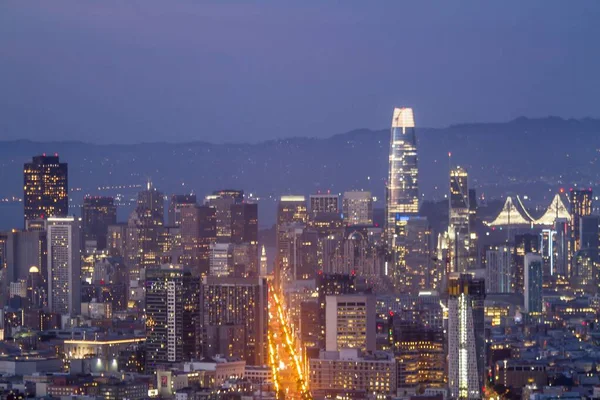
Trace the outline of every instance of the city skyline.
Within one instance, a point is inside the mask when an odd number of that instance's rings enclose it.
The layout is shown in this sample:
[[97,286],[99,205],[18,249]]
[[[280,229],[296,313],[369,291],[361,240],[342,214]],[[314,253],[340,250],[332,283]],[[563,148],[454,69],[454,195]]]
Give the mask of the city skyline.
[[[504,123],[465,123],[429,129],[458,120],[491,120],[517,114],[589,115],[595,111],[600,56],[591,37],[600,36],[598,2],[583,8],[554,1],[440,3],[439,7],[383,0],[379,3],[300,3],[185,0],[167,5],[156,0],[23,2],[0,3],[0,81],[0,135],[0,395],[1,399],[169,400],[599,400],[600,391],[600,118],[519,117]],[[388,124],[382,131],[355,128]],[[335,128],[348,131],[324,138]]]

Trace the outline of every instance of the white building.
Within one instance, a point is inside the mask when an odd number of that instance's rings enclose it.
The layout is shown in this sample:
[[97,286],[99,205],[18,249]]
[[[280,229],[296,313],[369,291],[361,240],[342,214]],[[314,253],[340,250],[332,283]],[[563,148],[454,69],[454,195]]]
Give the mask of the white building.
[[485,280],[486,288],[486,293],[510,293],[514,292],[512,285],[511,274],[511,268],[512,254],[510,246],[502,245],[504,246],[497,246],[486,251],[486,276]]
[[466,274],[450,277],[448,304],[448,383],[451,398],[458,399],[481,399],[481,389],[483,385],[484,353],[485,338],[484,329],[484,309],[485,283],[480,279],[475,279]]
[[376,347],[376,300],[373,296],[367,295],[337,295],[337,296],[326,296],[326,323],[325,327],[326,339],[326,352],[339,351],[346,348],[352,348],[364,351],[374,351]]
[[229,243],[212,243],[210,246],[209,272],[211,276],[224,277],[232,275],[233,265],[233,245]]
[[80,237],[78,223],[73,217],[62,218],[52,217],[47,219],[48,286],[49,298],[49,307],[51,312],[62,314],[76,315],[80,310],[81,295],[80,290],[81,284],[80,280],[81,272]]
[[343,219],[345,225],[373,225],[373,201],[371,192],[365,191],[348,191],[343,194]]
[[322,351],[318,359],[309,359],[309,376],[310,388],[313,393],[331,391],[337,392],[346,390],[351,391],[365,391],[370,395],[386,395],[395,394],[397,389],[397,366],[393,354],[384,352],[377,352],[367,355],[361,354],[358,349],[347,349],[333,352]]

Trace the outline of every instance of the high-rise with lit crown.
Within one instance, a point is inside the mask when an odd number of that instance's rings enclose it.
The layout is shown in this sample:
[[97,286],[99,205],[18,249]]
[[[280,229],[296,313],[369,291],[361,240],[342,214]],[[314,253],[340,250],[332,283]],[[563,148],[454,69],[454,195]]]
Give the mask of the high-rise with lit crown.
[[61,163],[57,154],[53,156],[48,156],[42,155],[33,157],[32,162],[24,164],[24,216],[25,222],[33,220],[44,219],[50,217],[64,217],[68,215],[68,168],[67,163]]
[[405,259],[407,251],[404,241],[406,234],[406,225],[409,218],[418,214],[419,208],[418,169],[417,146],[413,110],[409,108],[395,108],[393,114],[390,143],[389,164],[389,174],[386,195],[386,230],[385,234],[388,251],[392,257],[390,274],[397,289],[402,286],[402,280],[401,273],[404,269]]

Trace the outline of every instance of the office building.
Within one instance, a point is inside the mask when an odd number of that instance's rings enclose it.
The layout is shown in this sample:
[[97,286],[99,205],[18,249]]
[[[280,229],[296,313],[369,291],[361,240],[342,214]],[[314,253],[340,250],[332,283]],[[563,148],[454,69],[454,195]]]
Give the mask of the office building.
[[475,278],[467,274],[455,274],[449,278],[448,291],[448,383],[451,397],[457,399],[481,399],[484,377],[485,355],[484,311],[485,289],[484,280]]
[[47,221],[47,244],[48,288],[48,304],[50,312],[60,314],[76,315],[80,313],[81,290],[81,264],[79,223],[72,217],[49,217]]
[[412,217],[406,221],[405,235],[400,242],[408,250],[404,257],[403,262],[396,266],[401,272],[401,276],[396,281],[399,285],[398,287],[402,293],[411,293],[416,294],[421,291],[426,290],[430,290],[436,286],[435,265],[433,261],[434,248],[431,227],[426,217]]
[[212,207],[193,205],[186,205],[181,208],[181,225],[180,229],[182,252],[182,263],[191,269],[193,274],[197,276],[208,273],[210,268],[210,246],[217,241],[216,232],[216,209]]
[[390,140],[389,169],[386,197],[386,240],[388,251],[391,256],[391,270],[387,273],[392,276],[392,280],[398,291],[402,285],[402,271],[404,267],[407,250],[406,246],[403,242],[407,222],[410,217],[416,215],[419,211],[418,166],[417,145],[413,112],[412,108],[395,108],[393,115]]
[[570,257],[571,235],[569,230],[570,228],[570,220],[565,218],[556,219],[554,229],[556,233],[555,238],[555,246],[556,260],[554,269],[556,274],[561,277],[567,277],[570,270]]
[[502,245],[498,246],[493,246],[486,251],[486,277],[485,281],[486,287],[486,293],[514,293],[514,284],[511,279],[512,249],[506,245]]
[[92,247],[102,251],[107,248],[108,227],[117,223],[117,212],[113,197],[87,196],[84,199],[82,211],[82,221],[84,244],[88,242],[93,242]]
[[512,278],[515,288],[518,293],[523,293],[525,270],[525,255],[528,253],[534,253],[539,254],[540,244],[540,239],[539,235],[531,234],[515,234],[513,253],[514,269],[514,277]]
[[581,249],[580,238],[580,218],[591,215],[592,209],[593,193],[591,189],[587,190],[585,189],[577,190],[571,189],[569,193],[570,210],[571,218],[570,222],[571,242],[571,246],[572,256]]
[[352,294],[356,293],[356,276],[352,274],[319,273],[316,279],[316,292],[319,294],[317,300],[319,304],[319,324],[320,328],[318,332],[319,347],[325,347],[326,302],[327,296],[335,295]]
[[168,226],[181,226],[181,207],[184,205],[194,205],[197,203],[196,194],[173,194],[170,199],[168,213]]
[[470,220],[471,216],[470,211],[470,202],[468,184],[468,175],[466,170],[459,166],[450,170],[449,223],[448,233],[450,241],[451,265],[451,271],[462,273],[466,272],[472,264],[473,259],[470,259]]
[[363,225],[373,225],[373,201],[371,192],[365,191],[350,191],[344,193],[342,201],[343,205],[343,221],[346,226]]
[[64,217],[68,215],[68,168],[67,163],[61,163],[57,154],[53,156],[48,156],[44,155],[33,157],[32,162],[24,164],[24,212],[25,226],[28,221],[50,218],[48,217]]
[[278,206],[276,226],[276,253],[275,268],[274,272],[276,285],[280,284],[282,280],[282,275],[286,275],[291,276],[292,272],[289,270],[290,266],[290,232],[303,229],[308,221],[307,214],[306,200],[304,196],[281,196]]
[[240,190],[221,190],[219,191],[215,191],[212,195],[206,196],[205,204],[215,209],[216,227],[216,231],[217,241],[221,243],[227,243],[231,242],[232,228],[232,206],[235,204],[243,204],[244,191]]
[[127,228],[128,224],[124,223],[119,223],[117,224],[109,225],[107,228],[107,246],[108,254],[111,256],[126,257]]
[[199,322],[199,278],[194,277],[180,266],[171,264],[152,267],[148,268],[146,272],[145,292],[146,314],[146,372],[153,373],[158,367],[188,360],[197,356],[198,343],[197,336],[197,329]]
[[339,214],[339,199],[337,194],[329,194],[331,193],[323,194],[313,194],[309,196],[311,219],[320,214]]
[[396,394],[397,384],[396,362],[392,354],[383,352],[377,352],[370,354],[363,354],[357,349],[344,349],[340,351],[321,351],[319,358],[313,358],[309,360],[309,376],[310,388],[314,395],[320,398],[336,398],[353,398],[355,394],[368,393],[377,396],[388,396]]
[[420,387],[445,387],[446,383],[445,365],[446,361],[445,357],[444,332],[441,326],[428,326],[419,321],[408,321],[403,319],[401,315],[395,313],[390,319],[391,332],[390,339],[390,344],[397,362],[397,380],[399,389],[411,392]]
[[325,327],[326,347],[326,351],[338,351],[345,348],[352,348],[364,351],[375,351],[375,346],[376,326],[375,299],[372,295],[348,295],[326,296],[326,322]]
[[233,355],[243,358],[247,364],[258,365],[266,364],[267,360],[266,350],[268,321],[268,309],[267,300],[268,288],[265,278],[239,278],[204,276],[201,288],[200,306],[202,337],[202,355],[207,358],[217,354],[217,350],[211,345],[213,337],[211,327],[226,325],[238,325],[243,327],[244,342],[243,353]]
[[233,276],[234,271],[233,270],[234,263],[233,256],[233,245],[229,243],[210,243],[209,275],[219,277]]
[[524,258],[525,271],[524,282],[524,287],[523,291],[524,295],[524,307],[526,312],[531,313],[542,313],[542,296],[543,274],[543,259],[539,254],[527,253]]
[[258,205],[254,203],[242,203],[240,204],[233,204],[231,207],[231,243],[252,243],[256,244],[258,241]]

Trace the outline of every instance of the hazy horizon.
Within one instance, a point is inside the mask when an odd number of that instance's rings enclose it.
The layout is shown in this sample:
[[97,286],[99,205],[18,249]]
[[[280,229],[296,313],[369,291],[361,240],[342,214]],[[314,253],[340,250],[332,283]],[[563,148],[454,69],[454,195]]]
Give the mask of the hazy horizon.
[[0,3],[0,88],[0,139],[73,140],[96,143],[182,142],[241,143],[293,137],[325,137],[363,127],[387,127],[394,106],[414,107],[418,127],[441,127],[463,122],[509,121],[522,115],[534,118],[557,114],[566,118],[597,117],[596,95],[600,90],[600,57],[591,38],[600,37],[600,25],[595,23],[600,12],[600,3],[592,1],[577,2],[578,7],[558,1],[483,3],[473,1],[431,4],[385,1],[374,3],[351,1],[340,4],[239,1],[214,2],[185,0],[171,4],[156,0],[122,2],[107,0],[100,2],[67,0],[22,2],[10,0]]

